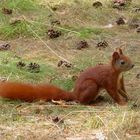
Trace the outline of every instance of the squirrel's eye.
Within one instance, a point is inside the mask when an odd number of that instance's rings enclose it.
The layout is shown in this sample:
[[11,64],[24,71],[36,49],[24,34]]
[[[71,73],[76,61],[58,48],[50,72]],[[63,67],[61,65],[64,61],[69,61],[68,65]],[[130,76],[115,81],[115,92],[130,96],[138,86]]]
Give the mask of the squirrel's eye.
[[121,64],[124,65],[125,63],[125,61],[121,61]]

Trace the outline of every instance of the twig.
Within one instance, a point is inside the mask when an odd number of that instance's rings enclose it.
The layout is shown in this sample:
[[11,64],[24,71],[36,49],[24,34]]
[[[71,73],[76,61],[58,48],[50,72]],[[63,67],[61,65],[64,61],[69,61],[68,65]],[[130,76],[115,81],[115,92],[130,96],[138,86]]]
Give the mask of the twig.
[[48,44],[44,41],[43,41],[39,35],[27,24],[26,23],[27,26],[36,36],[49,50],[55,55],[59,58],[66,61],[66,62],[70,63],[70,61],[69,61],[55,52],[53,49],[52,50],[50,46],[48,46]]

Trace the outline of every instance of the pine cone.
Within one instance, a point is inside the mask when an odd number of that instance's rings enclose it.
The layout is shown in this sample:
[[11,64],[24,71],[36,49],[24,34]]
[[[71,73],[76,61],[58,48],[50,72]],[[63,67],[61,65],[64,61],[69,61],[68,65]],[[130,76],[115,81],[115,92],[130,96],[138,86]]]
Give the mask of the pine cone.
[[50,38],[56,38],[60,36],[61,35],[61,31],[57,31],[56,29],[56,31],[52,29],[49,29],[47,33]]
[[105,48],[109,46],[107,42],[105,40],[100,42],[99,42],[96,47],[100,49],[103,48]]
[[89,46],[87,42],[88,41],[82,40],[84,41],[80,41],[77,45],[77,49],[80,50],[84,48],[88,48]]

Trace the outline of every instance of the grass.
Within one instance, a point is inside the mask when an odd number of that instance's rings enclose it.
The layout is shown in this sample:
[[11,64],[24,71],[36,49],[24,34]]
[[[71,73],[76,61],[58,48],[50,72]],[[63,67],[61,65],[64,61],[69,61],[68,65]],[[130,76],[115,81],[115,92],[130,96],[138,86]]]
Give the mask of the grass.
[[[109,1],[102,0],[104,7],[101,9],[96,9],[92,7],[93,0],[82,0],[84,1],[74,0],[69,1],[63,0],[47,1],[29,0],[7,0],[0,3],[0,8],[7,7],[13,10],[13,15],[5,15],[0,10],[0,44],[9,43],[11,46],[10,50],[0,52],[0,77],[5,77],[11,80],[23,82],[36,83],[47,82],[58,86],[66,90],[72,90],[75,82],[72,80],[72,76],[77,75],[83,70],[89,67],[97,65],[99,63],[108,63],[110,60],[112,52],[118,47],[123,46],[125,49],[125,53],[129,54],[129,55],[136,65],[134,69],[124,74],[125,76],[126,88],[131,99],[126,107],[122,107],[115,104],[113,102],[107,94],[103,90],[104,101],[103,101],[95,106],[84,106],[79,104],[73,105],[54,105],[53,103],[40,101],[32,103],[18,101],[14,101],[7,99],[0,98],[0,139],[10,140],[11,139],[17,139],[21,140],[28,139],[33,139],[38,140],[47,138],[51,140],[56,139],[61,140],[65,139],[69,140],[74,139],[94,139],[99,136],[106,137],[110,140],[114,139],[119,140],[127,139],[131,140],[140,139],[140,121],[139,108],[140,104],[139,95],[139,79],[135,78],[139,71],[140,60],[139,53],[139,35],[133,29],[129,29],[127,25],[118,26],[114,25],[117,18],[123,15],[128,21],[133,17],[139,18],[139,13],[131,12],[134,6],[139,4],[139,0],[134,0],[132,4],[126,7],[124,10],[120,11],[111,8],[111,2]],[[25,68],[19,69],[16,65],[18,61],[23,61],[28,65],[31,61],[39,64],[41,69],[39,73],[32,73]],[[62,23],[53,27],[53,28],[61,31],[62,35],[58,38],[54,39],[48,39],[46,32],[52,27],[50,21],[56,19]],[[56,67],[61,58],[53,54],[46,46],[47,45],[60,56],[70,61],[74,67],[70,68],[60,67]],[[76,45],[80,40],[85,40],[89,43],[89,48],[81,50],[76,50]],[[106,48],[99,51],[96,47],[97,43],[102,40],[106,40],[110,45]],[[56,117],[63,120],[63,122],[54,123],[52,119]],[[108,29],[103,27],[111,23],[112,23],[115,27]],[[20,19],[18,23],[11,25],[11,22]],[[51,7],[57,7],[57,11],[53,11]]]
[[41,25],[40,23],[36,23],[32,24],[25,20],[21,20],[18,22],[14,24],[16,25],[9,24],[5,24],[1,26],[0,31],[1,37],[4,39],[8,39],[20,37],[35,37],[34,32],[33,34],[31,30],[33,30],[40,36],[44,36],[46,34],[47,28],[46,31],[44,30],[45,26]]
[[0,5],[0,7],[4,7],[9,8],[14,10],[23,11],[36,10],[38,8],[39,8],[36,0],[21,0],[23,1],[17,0],[5,0],[7,1],[2,1]]
[[14,54],[9,52],[5,53],[1,52],[0,54],[1,58],[0,61],[1,59],[0,63],[2,66],[0,74],[2,78],[3,77],[10,76],[9,78],[15,80],[22,81],[20,80],[24,81],[33,82],[37,81],[39,82],[44,80],[42,79],[46,80],[45,76],[46,76],[47,73],[49,79],[51,77],[56,74],[55,70],[50,66],[48,65],[41,64],[41,62],[39,62],[40,66],[40,71],[39,73],[35,73],[30,71],[26,68],[18,68],[17,65],[18,62],[21,61],[25,62],[27,65],[32,62],[33,62],[35,61],[30,61],[24,60],[17,58],[16,58]]
[[82,38],[86,38],[90,37],[94,35],[99,35],[104,31],[102,29],[94,28],[96,29],[92,28],[94,29],[88,28],[84,29],[81,29],[80,32],[80,37]]

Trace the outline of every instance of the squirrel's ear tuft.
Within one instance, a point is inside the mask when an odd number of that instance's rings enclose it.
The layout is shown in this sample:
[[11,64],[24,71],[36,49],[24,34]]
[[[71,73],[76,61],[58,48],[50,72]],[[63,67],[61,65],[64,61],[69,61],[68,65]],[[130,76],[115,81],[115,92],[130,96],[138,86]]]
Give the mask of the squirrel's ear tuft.
[[121,48],[120,49],[119,47],[119,52],[122,56],[123,52]]
[[112,56],[114,60],[116,60],[120,58],[120,56],[118,52],[114,52]]

